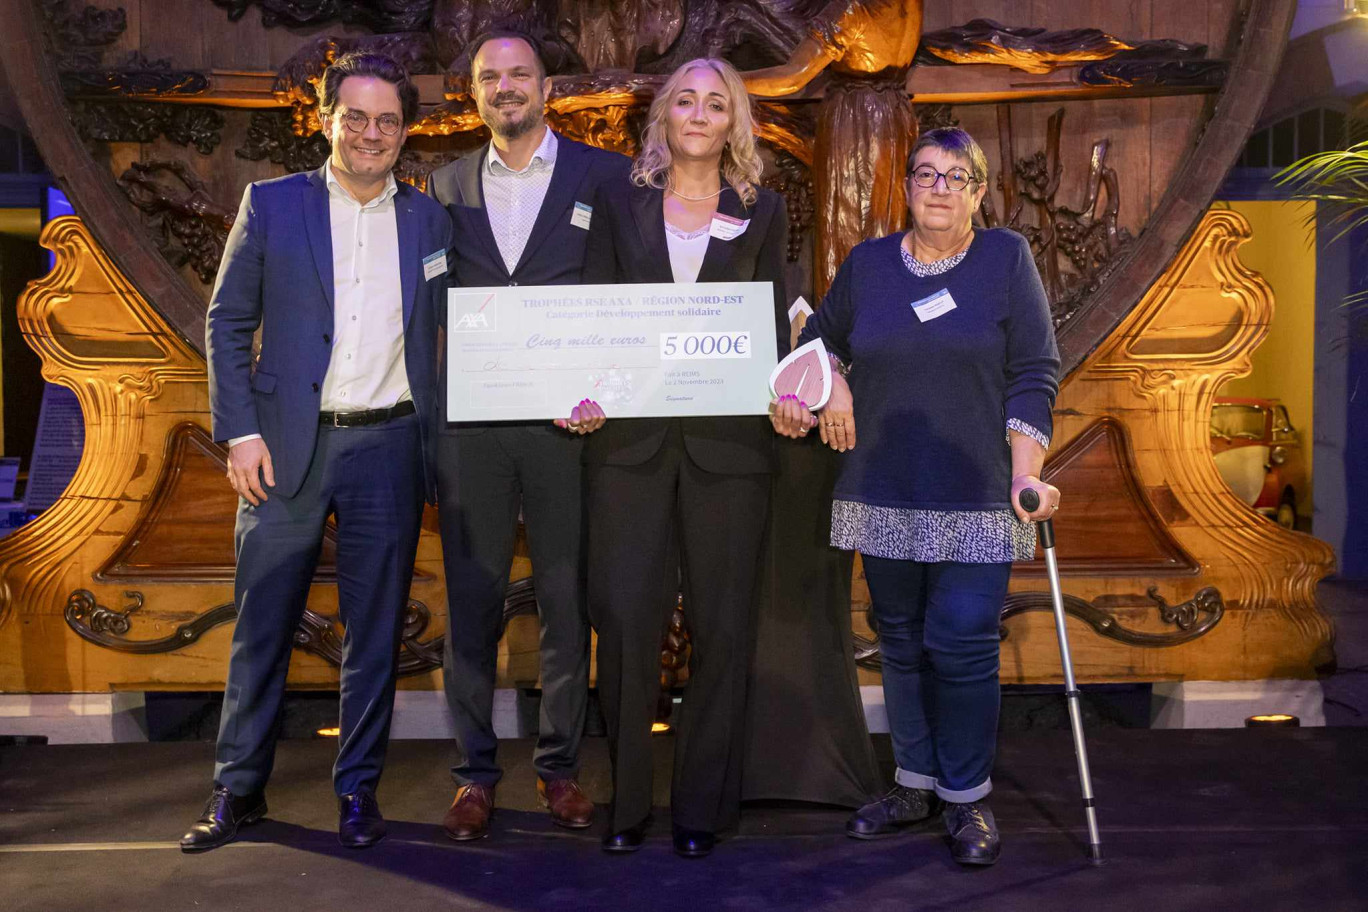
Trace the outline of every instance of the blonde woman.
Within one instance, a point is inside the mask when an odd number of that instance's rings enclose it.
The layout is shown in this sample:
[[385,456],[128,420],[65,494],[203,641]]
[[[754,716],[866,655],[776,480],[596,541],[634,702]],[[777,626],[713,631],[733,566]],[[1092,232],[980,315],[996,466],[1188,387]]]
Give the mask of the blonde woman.
[[[690,680],[676,742],[671,805],[675,852],[689,858],[710,853],[717,832],[735,826],[740,808],[740,732],[744,711],[752,606],[773,470],[773,436],[765,417],[731,417],[611,420],[587,441],[590,618],[598,632],[598,687],[613,759],[614,798],[603,848],[611,853],[639,850],[649,823],[652,793],[651,727],[659,692],[659,645],[673,606],[660,593],[677,543],[692,646]],[[787,220],[782,197],[762,187],[749,97],[737,72],[722,60],[702,59],[685,64],[668,79],[653,102],[630,180],[601,184],[594,205],[583,278],[586,283],[773,282],[776,351],[786,355],[789,335],[783,281]]]

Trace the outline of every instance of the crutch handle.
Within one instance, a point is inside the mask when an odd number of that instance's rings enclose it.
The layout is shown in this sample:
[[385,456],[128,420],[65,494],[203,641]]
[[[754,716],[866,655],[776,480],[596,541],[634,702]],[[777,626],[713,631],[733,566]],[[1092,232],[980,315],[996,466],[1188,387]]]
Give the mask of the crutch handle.
[[[1041,548],[1048,549],[1055,547],[1055,538],[1052,518],[1036,521],[1040,531]],[[1026,488],[1021,491],[1018,498],[1021,508],[1029,513],[1039,508],[1040,502],[1039,496],[1033,488]]]

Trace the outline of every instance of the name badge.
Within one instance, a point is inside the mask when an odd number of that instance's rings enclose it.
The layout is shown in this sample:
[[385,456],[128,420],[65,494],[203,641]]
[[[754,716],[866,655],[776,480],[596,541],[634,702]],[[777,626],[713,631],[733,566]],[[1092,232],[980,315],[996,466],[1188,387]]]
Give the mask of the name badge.
[[570,221],[573,226],[587,230],[589,229],[592,215],[592,207],[580,202],[575,202]]
[[425,257],[422,262],[425,280],[429,280],[447,273],[447,263],[445,250],[439,250]]
[[714,213],[710,227],[709,236],[726,241],[729,241],[743,234],[749,226],[749,220],[742,220],[719,213]]
[[930,296],[912,303],[912,307],[920,321],[924,323],[934,319],[954,310],[957,306],[948,289],[943,289]]

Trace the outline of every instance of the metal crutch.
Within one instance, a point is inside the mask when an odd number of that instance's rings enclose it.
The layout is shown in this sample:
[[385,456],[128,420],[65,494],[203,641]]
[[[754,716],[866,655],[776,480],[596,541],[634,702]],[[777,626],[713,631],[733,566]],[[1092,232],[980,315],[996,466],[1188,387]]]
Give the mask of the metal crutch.
[[[1103,861],[1088,759],[1083,730],[1079,691],[1075,681],[1066,627],[1062,590],[1055,551],[1055,538],[1052,518],[1038,521],[1040,542],[1045,558],[1065,684],[1065,693],[1069,714],[1088,829],[1090,857],[1093,865],[1101,865]],[[1020,506],[1029,514],[1039,507],[1039,495],[1029,487],[1019,493]]]

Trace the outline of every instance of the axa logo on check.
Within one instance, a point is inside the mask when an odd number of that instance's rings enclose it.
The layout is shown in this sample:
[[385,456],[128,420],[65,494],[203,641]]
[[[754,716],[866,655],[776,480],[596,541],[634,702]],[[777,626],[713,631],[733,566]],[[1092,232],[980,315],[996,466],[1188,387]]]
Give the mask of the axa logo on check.
[[485,329],[490,328],[488,319],[484,313],[468,313],[461,316],[456,324],[456,329]]
[[497,327],[497,308],[494,304],[494,293],[487,294],[452,294],[450,302],[449,325],[452,332],[483,332],[494,331]]

